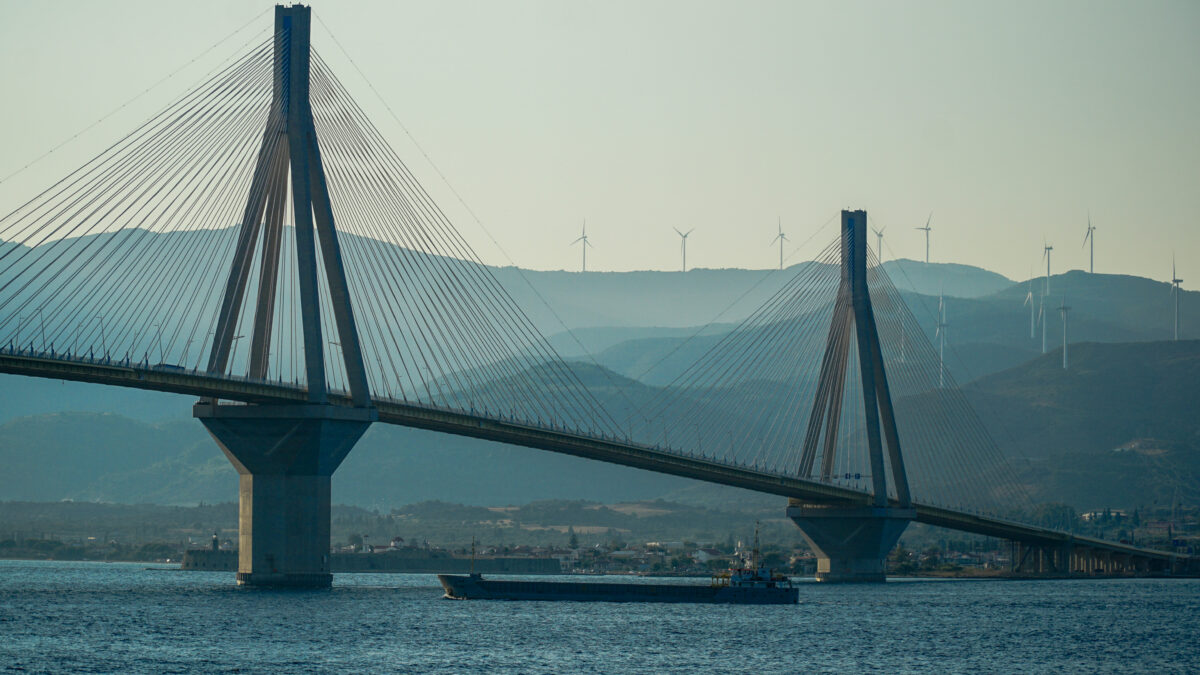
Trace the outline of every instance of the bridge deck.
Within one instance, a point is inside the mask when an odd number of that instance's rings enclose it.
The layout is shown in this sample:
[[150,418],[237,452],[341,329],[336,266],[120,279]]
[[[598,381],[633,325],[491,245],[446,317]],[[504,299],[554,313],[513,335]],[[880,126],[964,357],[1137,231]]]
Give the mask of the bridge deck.
[[[561,453],[812,502],[869,505],[870,494],[819,482],[764,472],[749,467],[733,466],[706,459],[683,456],[619,438],[585,434],[387,399],[374,399],[381,422],[442,432]],[[308,392],[302,387],[287,383],[212,376],[205,372],[145,364],[73,358],[41,353],[18,352],[0,348],[0,373],[112,385],[249,403],[306,402]],[[1169,562],[1187,560],[1188,556],[1098,539],[928,504],[914,503],[918,523],[1049,547],[1068,545]],[[351,405],[348,394],[330,396],[332,405]]]

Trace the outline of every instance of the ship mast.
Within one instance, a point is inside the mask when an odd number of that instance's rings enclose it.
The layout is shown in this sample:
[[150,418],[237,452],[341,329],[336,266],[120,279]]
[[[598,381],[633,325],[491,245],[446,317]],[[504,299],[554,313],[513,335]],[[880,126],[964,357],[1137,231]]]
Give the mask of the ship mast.
[[751,569],[757,571],[759,567],[760,550],[759,549],[759,521],[756,520],[755,526],[753,546],[751,554]]

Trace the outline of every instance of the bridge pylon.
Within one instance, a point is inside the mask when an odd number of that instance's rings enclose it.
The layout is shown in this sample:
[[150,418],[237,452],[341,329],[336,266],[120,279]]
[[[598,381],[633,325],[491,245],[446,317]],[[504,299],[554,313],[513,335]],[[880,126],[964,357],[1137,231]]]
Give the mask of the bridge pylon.
[[[891,397],[867,282],[867,212],[843,210],[841,234],[841,276],[812,410],[807,426],[801,459],[800,476],[829,482],[833,479],[839,427],[852,338],[857,349],[872,488],[868,503],[838,505],[810,504],[791,498],[786,514],[799,526],[804,537],[818,555],[817,580],[825,582],[882,582],[885,577],[885,558],[916,513],[912,506]],[[889,502],[887,477],[890,472],[896,496],[895,503]],[[818,448],[822,448],[819,475],[815,470]]]
[[[309,98],[311,9],[303,5],[276,6],[272,105],[251,182],[209,358],[208,372],[220,376],[228,369],[240,318],[251,309],[245,305],[250,279],[259,279],[254,301],[247,374],[251,378],[266,378],[285,226],[283,219],[291,192],[308,402],[292,405],[231,405],[204,398],[194,406],[193,415],[205,425],[239,473],[239,586],[327,588],[333,579],[329,568],[331,475],[377,415],[370,396]],[[317,242],[353,406],[333,406],[328,401],[321,320]],[[260,252],[259,274],[251,275],[256,250]]]

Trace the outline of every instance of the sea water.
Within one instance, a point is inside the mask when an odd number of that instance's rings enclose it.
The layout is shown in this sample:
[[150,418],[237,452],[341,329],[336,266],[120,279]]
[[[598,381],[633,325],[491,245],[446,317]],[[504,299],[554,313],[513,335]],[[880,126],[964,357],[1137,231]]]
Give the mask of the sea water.
[[896,580],[883,584],[840,587],[802,582],[798,606],[750,606],[446,600],[433,574],[336,574],[332,590],[276,592],[236,588],[232,574],[152,569],[143,564],[65,563],[5,561],[0,562],[0,670],[31,672],[196,673],[369,672],[458,673],[544,673],[1055,672],[1200,672],[1200,580],[1152,579],[1037,581]]

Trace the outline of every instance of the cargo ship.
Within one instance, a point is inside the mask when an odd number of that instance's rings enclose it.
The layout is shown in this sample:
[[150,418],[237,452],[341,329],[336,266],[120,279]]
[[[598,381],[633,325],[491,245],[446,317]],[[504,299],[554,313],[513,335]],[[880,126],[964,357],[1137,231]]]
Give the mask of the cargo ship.
[[758,604],[797,604],[798,590],[789,579],[761,570],[738,570],[714,578],[711,584],[671,584],[500,580],[484,579],[480,573],[465,575],[438,574],[438,579],[445,590],[445,598],[464,600],[474,599],[627,602]]
[[502,580],[484,579],[480,573],[473,572],[467,575],[438,574],[438,579],[445,590],[445,598],[461,600],[482,599],[513,600],[632,602],[754,604],[797,604],[799,591],[788,578],[758,564],[757,545],[751,563],[748,567],[737,568],[713,577],[710,584],[671,584]]

